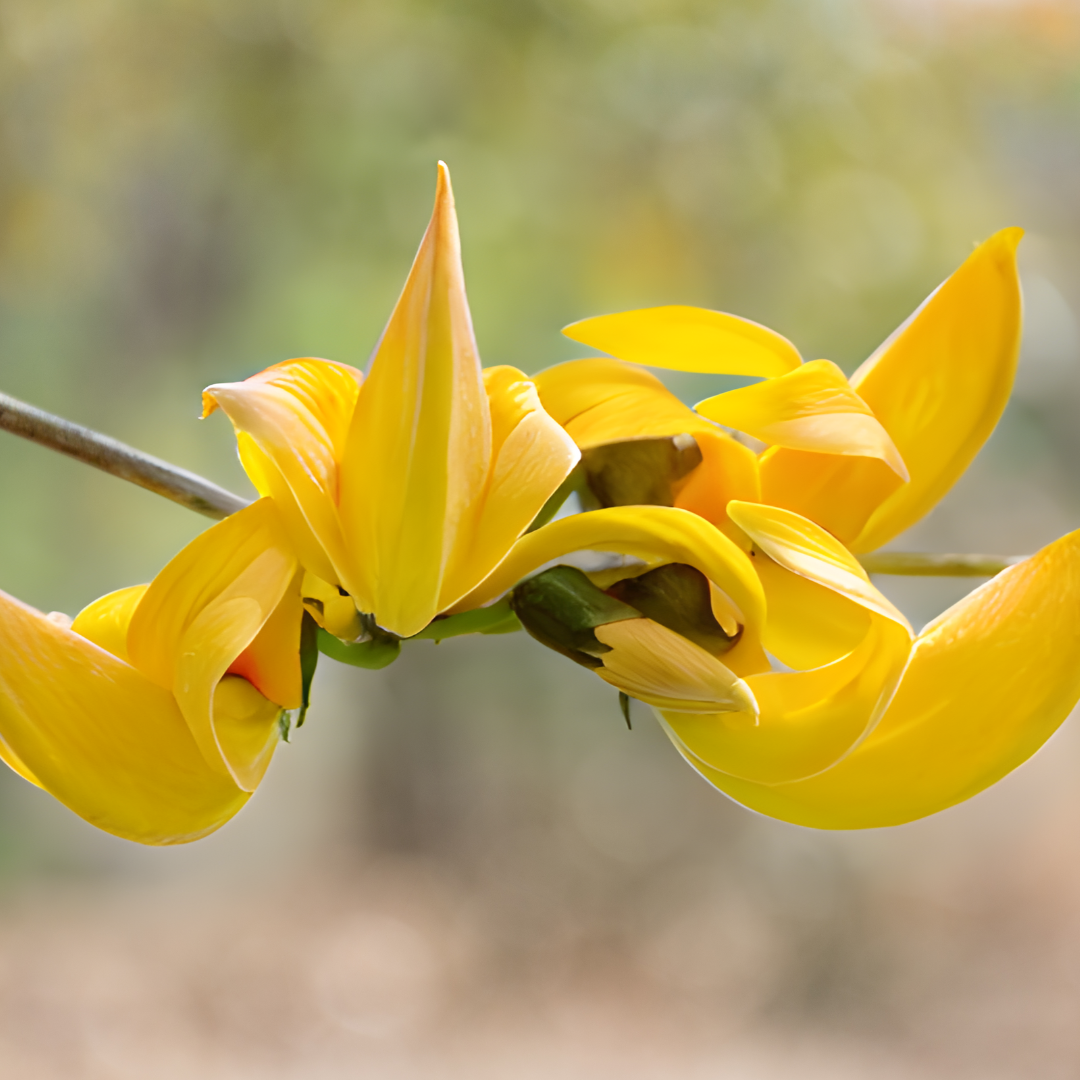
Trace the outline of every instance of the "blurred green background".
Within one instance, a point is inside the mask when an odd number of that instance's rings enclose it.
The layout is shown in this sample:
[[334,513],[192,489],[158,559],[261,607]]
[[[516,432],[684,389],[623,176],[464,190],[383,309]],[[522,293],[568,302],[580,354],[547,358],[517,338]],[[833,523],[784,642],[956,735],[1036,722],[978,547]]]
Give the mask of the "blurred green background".
[[[943,506],[894,547],[1023,554],[1080,524],[1080,336],[1080,10],[1070,3],[975,0],[278,0],[0,0],[0,388],[249,493],[224,419],[197,422],[200,388],[302,354],[364,364],[390,311],[430,212],[437,158],[453,170],[472,308],[483,359],[533,371],[576,354],[558,328],[587,314],[664,303],[695,303],[747,315],[788,335],[808,358],[829,357],[851,371],[986,235],[1019,223],[1028,325],[1016,395],[994,439]],[[643,709],[627,734],[608,688],[521,637],[416,647],[385,673],[322,670],[314,713],[238,821],[189,850],[147,851],[98,834],[14,776],[0,777],[0,1054],[21,1077],[578,1076],[1074,1076],[1080,1065],[1080,806],[1075,781],[1080,739],[1070,727],[998,789],[932,820],[886,833],[817,835],[758,818],[724,801],[681,764]],[[148,578],[206,522],[137,489],[0,434],[0,587],[43,609],[74,612],[102,592]],[[971,582],[882,582],[918,624],[964,593]],[[670,384],[690,401],[718,390],[718,381],[675,375]]]

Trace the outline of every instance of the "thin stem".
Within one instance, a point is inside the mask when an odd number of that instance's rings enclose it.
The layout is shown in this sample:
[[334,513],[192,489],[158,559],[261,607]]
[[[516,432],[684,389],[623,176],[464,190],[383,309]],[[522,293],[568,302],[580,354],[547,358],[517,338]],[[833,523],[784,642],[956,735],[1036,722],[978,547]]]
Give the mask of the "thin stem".
[[920,576],[991,577],[1023,560],[1026,556],[1007,557],[1003,556],[971,554],[942,554],[879,552],[858,557],[860,562],[869,574]]
[[52,449],[158,494],[206,516],[216,519],[224,518],[248,505],[246,500],[195,474],[137,450],[119,441],[36,408],[0,392],[0,428]]

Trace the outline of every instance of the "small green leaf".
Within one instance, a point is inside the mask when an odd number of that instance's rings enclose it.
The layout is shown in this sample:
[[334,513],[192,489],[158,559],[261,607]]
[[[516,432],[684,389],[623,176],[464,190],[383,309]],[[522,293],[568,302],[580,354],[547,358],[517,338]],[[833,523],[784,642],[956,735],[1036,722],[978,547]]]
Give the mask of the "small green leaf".
[[287,743],[291,740],[289,738],[291,727],[291,714],[289,710],[281,709],[278,715],[278,722],[279,732],[281,740]]
[[618,697],[619,701],[620,709],[625,720],[628,730],[632,730],[631,716],[630,711],[630,698],[624,691],[619,691]]

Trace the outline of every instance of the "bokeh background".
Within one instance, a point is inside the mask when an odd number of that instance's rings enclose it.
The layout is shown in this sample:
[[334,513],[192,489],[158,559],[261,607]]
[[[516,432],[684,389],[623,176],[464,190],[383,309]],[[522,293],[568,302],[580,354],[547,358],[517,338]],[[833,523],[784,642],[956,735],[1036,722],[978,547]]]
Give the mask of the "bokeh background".
[[[558,328],[587,314],[674,301],[712,306],[758,319],[850,371],[990,232],[1019,223],[1028,323],[1016,396],[988,447],[939,509],[894,547],[1024,554],[1080,524],[1080,201],[1080,9],[1068,2],[932,0],[0,0],[0,388],[249,493],[224,419],[196,420],[201,387],[301,354],[363,364],[393,304],[430,211],[436,158],[453,169],[474,318],[484,360],[535,370],[575,354]],[[311,720],[277,756],[265,785],[235,823],[188,849],[148,850],[100,834],[12,774],[0,775],[0,1076],[39,1078],[619,1077],[1074,1078],[1080,1071],[1080,734],[1073,723],[999,787],[932,819],[889,831],[824,835],[759,818],[724,800],[683,765],[642,708],[628,733],[609,688],[517,635],[416,646],[381,674],[322,666]],[[0,434],[0,587],[44,609],[73,613],[101,592],[148,578],[206,522],[146,493]],[[972,582],[883,580],[882,585],[920,625],[965,592]],[[688,401],[718,390],[718,380],[671,377]]]

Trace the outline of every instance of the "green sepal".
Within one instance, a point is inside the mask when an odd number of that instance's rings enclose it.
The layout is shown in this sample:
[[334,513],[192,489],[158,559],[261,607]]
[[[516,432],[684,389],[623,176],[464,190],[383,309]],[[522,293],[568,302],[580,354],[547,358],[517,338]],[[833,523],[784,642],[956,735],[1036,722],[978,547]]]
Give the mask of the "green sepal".
[[595,627],[641,616],[639,611],[602,591],[578,568],[567,566],[555,566],[521,583],[511,593],[510,604],[528,633],[545,645],[586,667],[595,668],[601,666],[600,656],[611,649],[598,640],[594,631]]
[[668,437],[635,439],[605,444],[584,450],[579,468],[583,469],[586,486],[596,504],[590,508],[632,505],[673,506],[677,484],[702,462],[702,455],[697,443],[691,436],[685,434]]
[[433,640],[437,642],[452,637],[468,634],[498,634],[514,632],[523,628],[511,607],[509,599],[504,599],[494,604],[453,615],[438,617],[417,634],[407,640]]
[[320,627],[317,633],[318,651],[339,662],[362,668],[376,670],[387,666],[397,659],[400,652],[400,639],[384,633],[359,643],[348,643],[344,642]]
[[[318,661],[319,649],[318,635],[319,627],[312,615],[306,609],[302,619],[300,637],[300,663],[302,683],[302,700],[296,724],[297,729],[304,724],[310,703],[310,692]],[[287,734],[283,737],[288,741]]]
[[620,709],[627,726],[628,730],[632,730],[630,707],[631,698],[623,691],[619,691],[618,697]]
[[716,619],[712,610],[709,581],[699,570],[686,564],[670,563],[631,578],[622,579],[609,588],[608,594],[632,606],[647,617],[690,640],[717,656],[728,650],[738,638],[727,635]]

